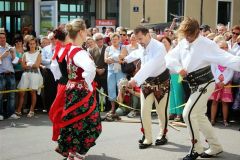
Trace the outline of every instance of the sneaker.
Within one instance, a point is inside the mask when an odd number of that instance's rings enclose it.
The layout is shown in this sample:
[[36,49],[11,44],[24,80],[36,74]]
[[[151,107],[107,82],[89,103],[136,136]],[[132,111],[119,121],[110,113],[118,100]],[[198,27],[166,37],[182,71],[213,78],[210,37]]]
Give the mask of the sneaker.
[[0,117],[0,121],[4,120],[4,118],[1,114]]
[[20,117],[15,114],[13,114],[7,119],[19,119]]
[[44,113],[47,113],[47,110],[45,109],[41,111]]
[[136,117],[136,111],[131,111],[127,116],[128,118],[132,118]]

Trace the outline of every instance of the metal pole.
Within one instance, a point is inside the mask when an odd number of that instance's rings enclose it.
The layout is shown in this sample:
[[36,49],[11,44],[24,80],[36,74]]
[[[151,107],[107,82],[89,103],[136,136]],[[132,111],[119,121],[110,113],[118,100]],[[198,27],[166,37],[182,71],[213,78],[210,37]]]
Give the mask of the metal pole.
[[143,18],[145,21],[145,0],[143,0]]
[[201,4],[200,13],[200,26],[202,24],[203,20],[203,0],[201,0]]

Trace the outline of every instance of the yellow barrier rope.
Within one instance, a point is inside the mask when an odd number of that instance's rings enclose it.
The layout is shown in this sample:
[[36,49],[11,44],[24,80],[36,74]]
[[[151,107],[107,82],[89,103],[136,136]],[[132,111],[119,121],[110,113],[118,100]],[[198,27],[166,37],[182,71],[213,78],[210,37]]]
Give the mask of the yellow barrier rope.
[[[117,103],[121,106],[132,110],[141,111],[138,109],[136,109],[122,103],[115,100],[113,101]],[[226,88],[240,88],[240,85],[226,85],[228,86],[223,86]],[[174,108],[170,109],[171,110],[172,110],[184,107],[186,104],[185,102],[184,104],[182,104]],[[107,95],[108,94],[103,93],[97,89],[98,92],[104,96],[109,97],[107,98],[112,98]],[[156,112],[156,110],[152,110],[152,112]],[[215,90],[214,92],[218,91],[219,90]]]
[[[34,89],[17,89],[15,90],[10,90],[0,91],[0,94],[3,94],[15,92],[20,92],[31,91]],[[40,89],[44,88],[44,86],[42,86],[37,89],[37,90]]]
[[[121,106],[132,110],[141,111],[138,109],[136,109],[127,105],[124,104],[115,100],[112,100],[117,103]],[[100,94],[106,97],[111,98],[111,97],[106,94],[102,92],[98,89],[96,89]]]

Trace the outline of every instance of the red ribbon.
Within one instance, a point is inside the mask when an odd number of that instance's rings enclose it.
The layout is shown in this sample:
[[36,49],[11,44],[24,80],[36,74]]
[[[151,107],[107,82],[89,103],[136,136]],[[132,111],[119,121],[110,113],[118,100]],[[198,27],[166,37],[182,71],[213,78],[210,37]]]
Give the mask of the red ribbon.
[[58,53],[62,47],[61,42],[57,41],[56,44],[54,55],[53,54],[52,60],[55,60],[58,54]]
[[58,61],[58,62],[62,62],[65,57],[69,51],[72,45],[71,43],[68,43],[65,48],[63,52]]

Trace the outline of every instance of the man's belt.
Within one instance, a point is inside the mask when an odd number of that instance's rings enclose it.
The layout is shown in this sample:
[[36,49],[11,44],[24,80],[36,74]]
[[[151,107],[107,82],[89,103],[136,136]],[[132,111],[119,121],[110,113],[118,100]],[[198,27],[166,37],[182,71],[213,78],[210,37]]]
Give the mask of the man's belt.
[[39,73],[38,70],[39,69],[25,69],[25,72],[38,73]]
[[150,85],[158,85],[165,82],[170,78],[170,74],[168,69],[165,70],[165,71],[156,77],[150,77],[145,80],[145,84],[146,83]]
[[0,75],[5,76],[14,75],[14,72],[2,72],[4,73],[0,73]]
[[187,81],[189,83],[190,87],[198,86],[202,84],[206,83],[210,81],[214,78],[211,70],[211,66],[207,66],[207,67],[202,68],[198,70],[192,72],[187,75],[184,79],[184,81]]

